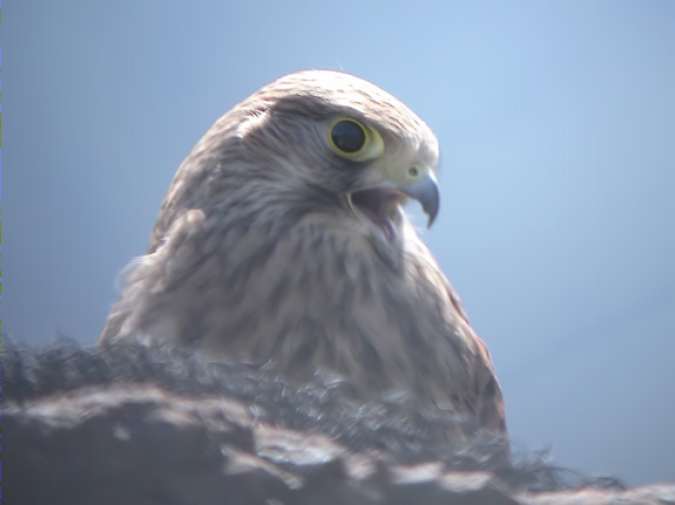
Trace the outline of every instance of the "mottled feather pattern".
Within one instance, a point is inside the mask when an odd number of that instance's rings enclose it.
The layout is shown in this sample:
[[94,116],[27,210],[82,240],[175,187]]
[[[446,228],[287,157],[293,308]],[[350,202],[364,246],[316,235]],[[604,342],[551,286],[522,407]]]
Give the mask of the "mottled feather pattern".
[[301,383],[317,373],[337,373],[362,397],[401,393],[407,401],[473,419],[479,428],[505,431],[501,394],[487,349],[471,328],[450,285],[402,211],[396,218],[397,234],[389,238],[362,216],[355,215],[344,196],[376,172],[377,165],[349,163],[329,151],[321,128],[330,117],[350,116],[378,128],[388,149],[379,164],[404,162],[408,158],[435,164],[438,157],[438,145],[430,129],[404,105],[374,85],[345,74],[318,71],[292,74],[262,89],[224,115],[210,128],[179,168],[160,211],[147,255],[137,259],[125,278],[120,300],[114,305],[101,337],[103,345],[131,337],[155,345],[190,346],[214,359],[264,366]]

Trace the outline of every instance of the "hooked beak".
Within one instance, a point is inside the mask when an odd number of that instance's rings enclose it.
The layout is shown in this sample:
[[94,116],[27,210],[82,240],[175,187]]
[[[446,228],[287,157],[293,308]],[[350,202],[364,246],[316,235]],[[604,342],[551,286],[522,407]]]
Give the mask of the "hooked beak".
[[384,182],[380,178],[380,183],[369,188],[358,190],[348,194],[349,205],[368,218],[384,232],[386,236],[392,237],[395,233],[394,217],[399,204],[404,197],[409,197],[418,201],[428,217],[428,228],[432,225],[439,211],[440,199],[438,184],[433,171],[426,167],[410,167],[403,173],[400,169],[390,170],[384,170]]
[[431,227],[438,214],[440,203],[440,196],[437,179],[432,171],[428,170],[416,181],[398,186],[398,190],[402,193],[418,201],[421,205],[428,218],[428,223],[427,227]]

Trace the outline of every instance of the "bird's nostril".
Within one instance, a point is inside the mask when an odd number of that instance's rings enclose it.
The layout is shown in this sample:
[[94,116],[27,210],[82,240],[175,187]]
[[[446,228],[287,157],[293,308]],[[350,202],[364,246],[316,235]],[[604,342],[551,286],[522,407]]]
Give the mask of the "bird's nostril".
[[416,177],[419,175],[419,171],[417,167],[410,167],[408,172],[412,177]]

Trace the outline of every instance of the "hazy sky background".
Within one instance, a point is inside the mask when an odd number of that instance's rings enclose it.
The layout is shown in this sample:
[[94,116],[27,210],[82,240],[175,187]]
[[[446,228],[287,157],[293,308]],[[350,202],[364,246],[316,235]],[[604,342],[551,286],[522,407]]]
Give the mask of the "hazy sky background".
[[373,81],[411,106],[436,131],[442,147],[442,212],[426,239],[463,298],[476,329],[490,346],[506,397],[508,422],[516,448],[535,449],[550,446],[556,462],[594,473],[611,473],[635,483],[675,478],[675,1],[447,2],[258,2],[127,0],[5,0],[2,25],[4,138],[2,214],[5,228],[3,317],[7,333],[16,339],[44,343],[61,333],[92,344],[115,297],[114,278],[128,260],[143,253],[161,201],[176,168],[194,143],[218,116],[262,85],[283,74],[305,68],[343,69]]

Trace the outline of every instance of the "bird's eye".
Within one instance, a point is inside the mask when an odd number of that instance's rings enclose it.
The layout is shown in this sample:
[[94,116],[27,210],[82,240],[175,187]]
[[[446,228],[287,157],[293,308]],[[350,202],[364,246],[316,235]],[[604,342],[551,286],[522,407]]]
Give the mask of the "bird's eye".
[[381,154],[383,149],[383,144],[379,133],[372,129],[367,127],[355,119],[342,117],[332,122],[329,129],[328,136],[328,143],[332,150],[341,157],[356,161],[363,161],[375,158]]
[[355,153],[362,149],[366,141],[366,134],[362,125],[352,120],[339,120],[333,127],[331,131],[331,139],[334,146],[341,151],[351,154]]

